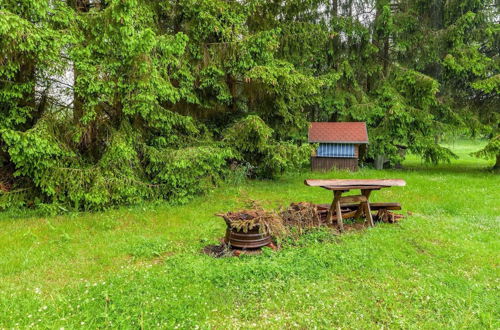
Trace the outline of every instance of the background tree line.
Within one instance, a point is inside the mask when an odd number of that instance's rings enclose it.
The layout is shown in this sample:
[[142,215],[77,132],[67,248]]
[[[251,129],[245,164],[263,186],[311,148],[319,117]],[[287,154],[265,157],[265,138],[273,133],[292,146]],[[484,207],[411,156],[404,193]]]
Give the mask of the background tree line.
[[500,68],[499,8],[496,0],[306,0],[178,0],[174,1],[134,0],[0,0],[0,208],[23,205],[34,206],[48,203],[78,209],[97,209],[111,205],[160,198],[180,201],[208,189],[220,180],[236,176],[272,177],[288,169],[302,166],[309,161],[310,148],[305,141],[308,121],[367,121],[371,143],[366,159],[382,154],[393,166],[402,160],[401,148],[405,148],[431,162],[447,161],[454,154],[437,143],[445,133],[484,135],[491,140],[477,155],[496,158],[496,168],[500,166],[499,108]]

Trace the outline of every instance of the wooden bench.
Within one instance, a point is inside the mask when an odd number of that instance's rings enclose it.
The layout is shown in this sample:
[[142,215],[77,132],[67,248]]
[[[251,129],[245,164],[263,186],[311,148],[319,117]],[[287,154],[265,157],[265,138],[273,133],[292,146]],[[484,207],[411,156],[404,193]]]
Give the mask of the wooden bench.
[[[401,210],[401,204],[399,203],[383,203],[379,202],[375,203],[370,202],[370,207],[372,211],[377,211],[381,209],[394,210]],[[358,204],[351,203],[349,204],[344,204],[340,203],[342,208],[355,209],[358,207]],[[321,211],[326,210],[324,211],[328,211],[330,204],[318,204],[318,209]]]

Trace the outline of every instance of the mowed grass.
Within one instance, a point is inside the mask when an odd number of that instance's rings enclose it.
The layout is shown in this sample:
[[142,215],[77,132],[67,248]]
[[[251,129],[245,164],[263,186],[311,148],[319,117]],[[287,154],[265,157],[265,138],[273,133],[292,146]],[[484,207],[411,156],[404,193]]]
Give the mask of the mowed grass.
[[[374,328],[499,328],[500,284],[500,188],[500,177],[486,169],[493,163],[470,157],[469,153],[479,148],[478,142],[462,141],[451,146],[461,158],[445,165],[427,166],[415,157],[409,157],[403,170],[362,170],[358,172],[302,173],[285,176],[275,181],[252,181],[236,187],[224,186],[183,206],[155,204],[96,213],[73,214],[55,217],[33,217],[8,213],[0,214],[0,328],[77,328],[81,327],[164,328]],[[330,202],[332,197],[328,191],[303,185],[304,178],[404,178],[408,186],[381,190],[373,194],[373,201],[399,201],[411,215],[398,224],[380,224],[364,231],[335,236],[323,231],[313,232],[275,252],[267,250],[261,256],[215,259],[199,252],[206,244],[215,244],[224,233],[225,224],[214,213],[238,209],[250,198],[260,200],[265,207],[271,208],[297,201]]]

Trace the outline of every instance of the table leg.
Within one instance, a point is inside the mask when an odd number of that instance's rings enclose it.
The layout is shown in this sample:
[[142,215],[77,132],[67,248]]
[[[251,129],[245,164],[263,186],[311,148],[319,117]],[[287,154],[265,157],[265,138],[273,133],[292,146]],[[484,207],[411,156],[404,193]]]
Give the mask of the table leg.
[[327,214],[327,219],[326,217],[327,224],[332,224],[333,222],[333,215],[335,211],[335,207],[337,200],[340,196],[338,198],[337,194],[339,192],[335,191],[332,193],[334,194],[334,198]]
[[342,230],[343,232],[343,223],[341,210],[340,203],[340,199],[343,192],[344,191],[334,191],[334,198],[328,212],[327,217],[327,223],[332,225],[333,221],[333,216],[334,212],[336,213],[337,221],[341,232]]
[[340,197],[340,195],[336,202],[336,210],[337,220],[340,232],[342,232],[344,231],[342,214],[341,210]]
[[373,218],[371,212],[370,204],[369,199],[370,193],[371,195],[371,190],[362,189],[361,192],[367,199],[367,201],[360,204],[360,208],[363,207],[365,215],[365,217],[368,222],[369,226],[373,227],[374,225]]
[[363,207],[362,203],[360,203],[357,208],[355,215],[354,213],[354,218],[356,219],[360,217],[362,215],[363,211]]

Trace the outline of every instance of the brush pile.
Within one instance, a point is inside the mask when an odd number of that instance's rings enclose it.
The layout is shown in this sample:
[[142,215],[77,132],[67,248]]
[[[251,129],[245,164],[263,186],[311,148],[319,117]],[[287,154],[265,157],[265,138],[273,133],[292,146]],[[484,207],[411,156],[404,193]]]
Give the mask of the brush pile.
[[[251,200],[245,209],[234,212],[221,213],[216,215],[223,218],[227,225],[226,235],[221,240],[221,244],[206,246],[203,252],[214,257],[220,257],[238,255],[242,253],[249,254],[260,253],[260,247],[266,246],[273,249],[277,249],[276,242],[286,238],[297,239],[310,229],[324,227],[333,229],[326,221],[328,208],[323,205],[304,202],[291,203],[288,207],[273,211],[266,211],[257,201]],[[386,209],[379,209],[377,215],[373,217],[375,221],[394,223],[402,219],[403,215],[394,213]],[[360,230],[366,227],[363,222],[355,221],[344,224],[347,230]],[[345,213],[355,211],[356,209],[347,206],[341,210]]]
[[224,219],[229,228],[231,228],[237,231],[246,233],[256,228],[263,234],[278,237],[282,236],[286,233],[286,229],[280,216],[276,212],[270,211],[266,211],[259,207],[260,208],[242,210],[235,212],[228,212],[224,214],[216,214]]
[[[259,204],[253,203],[251,208],[242,210],[235,212],[229,212],[222,214],[215,214],[221,217],[226,221],[228,228],[232,228],[240,232],[247,232],[257,227],[260,233],[277,237],[281,237],[287,234],[291,228],[304,229],[327,226],[326,219],[326,211],[316,204],[305,202],[299,202],[297,203],[291,203],[288,207],[277,212],[264,210]],[[395,223],[401,220],[405,216],[390,211],[386,209],[380,209],[374,217],[375,220],[387,223]],[[345,209],[346,212],[355,210]]]
[[[287,208],[283,208],[277,211],[268,211],[263,209],[261,205],[254,201],[252,201],[248,209],[244,209],[236,212],[229,212],[221,214],[216,214],[224,219],[229,229],[241,233],[247,233],[251,231],[256,231],[263,235],[268,235],[274,237],[283,237],[291,234],[292,230],[297,230],[301,232],[308,229],[322,227],[327,227],[326,218],[327,210],[321,205],[305,202],[291,203]],[[373,220],[389,223],[394,223],[403,218],[403,215],[394,213],[386,209],[379,209],[377,214]],[[356,229],[364,227],[353,224],[347,226]],[[356,209],[342,209],[342,212],[350,212]]]
[[317,205],[312,203],[304,202],[299,202],[297,203],[293,203],[287,208],[281,211],[279,214],[285,226],[289,228],[294,227],[301,229],[305,229],[322,226],[327,224],[321,219],[319,211]]
[[252,209],[246,209],[235,212],[229,212],[222,214],[216,214],[224,219],[228,227],[237,231],[246,233],[258,227],[260,233],[277,237],[282,237],[287,235],[290,229],[295,228],[302,230],[316,227],[327,226],[324,217],[321,217],[321,213],[316,204],[305,202],[291,203],[288,208],[279,210],[278,212],[264,210],[261,206],[256,203],[252,204]]

